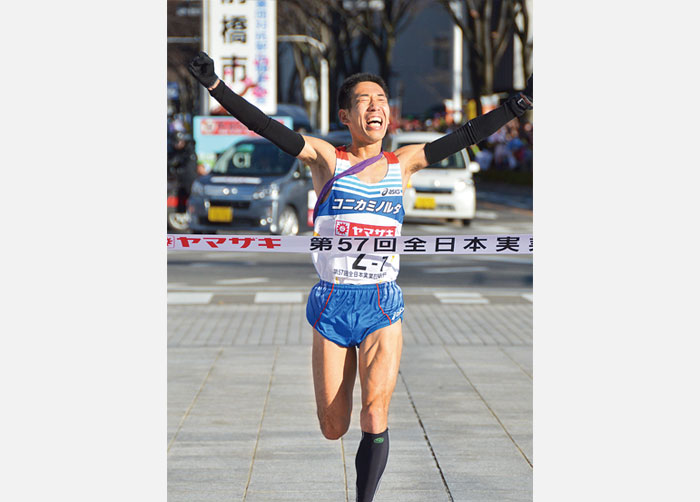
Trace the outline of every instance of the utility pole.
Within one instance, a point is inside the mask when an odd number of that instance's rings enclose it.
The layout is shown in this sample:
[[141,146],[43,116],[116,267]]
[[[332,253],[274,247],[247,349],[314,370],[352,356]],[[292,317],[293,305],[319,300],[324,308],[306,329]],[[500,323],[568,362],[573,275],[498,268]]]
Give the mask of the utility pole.
[[[452,96],[454,124],[459,124],[462,120],[462,88],[463,84],[462,80],[463,68],[463,36],[462,31],[457,23],[454,23],[453,30],[453,91]],[[462,2],[458,1],[453,1],[450,6],[458,19],[462,20]]]
[[320,64],[320,131],[322,135],[328,134],[329,130],[329,67],[327,59],[325,58],[326,46],[325,44],[307,35],[279,35],[276,39],[280,42],[286,42],[307,43],[315,48],[319,51],[321,57]]
[[[522,43],[520,39],[517,35],[514,35],[514,47],[513,70],[513,87],[516,89],[524,89],[528,75],[523,74],[525,66],[524,64],[522,52]],[[521,13],[515,18],[515,22],[520,30],[524,30],[523,14]],[[526,0],[523,4],[523,8],[527,9],[527,12],[531,14],[533,5],[531,0]],[[527,39],[528,44],[532,39],[532,23],[530,21],[528,28]]]

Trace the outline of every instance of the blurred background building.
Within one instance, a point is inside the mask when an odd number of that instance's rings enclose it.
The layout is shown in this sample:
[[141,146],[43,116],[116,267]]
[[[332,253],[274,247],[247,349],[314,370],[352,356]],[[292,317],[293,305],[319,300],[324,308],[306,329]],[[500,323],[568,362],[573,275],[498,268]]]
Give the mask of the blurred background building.
[[[454,96],[462,98],[457,107],[465,119],[473,116],[514,90],[523,88],[525,76],[531,72],[532,37],[530,17],[532,9],[531,0],[397,0],[390,2],[379,0],[277,0],[276,36],[299,34],[309,36],[325,45],[329,69],[329,119],[333,130],[337,110],[336,95],[338,86],[346,76],[359,71],[378,73],[387,81],[396,113],[402,117],[430,120],[455,108]],[[190,127],[193,115],[202,113],[204,96],[186,70],[186,64],[202,47],[202,17],[210,0],[167,0],[168,66],[168,115],[177,126]],[[285,42],[277,43],[277,101],[303,108],[311,116],[310,125],[319,125],[320,107],[305,98],[304,85],[310,78],[320,87],[320,53],[308,44]],[[227,0],[230,4],[242,0]]]

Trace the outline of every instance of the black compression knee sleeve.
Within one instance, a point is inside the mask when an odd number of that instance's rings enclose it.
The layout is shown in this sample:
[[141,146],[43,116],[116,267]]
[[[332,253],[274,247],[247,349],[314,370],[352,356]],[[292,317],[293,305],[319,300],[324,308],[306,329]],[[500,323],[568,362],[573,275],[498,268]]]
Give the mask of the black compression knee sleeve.
[[513,95],[504,104],[486,114],[482,115],[470,120],[465,124],[453,132],[425,145],[424,150],[425,156],[429,165],[444,159],[466,147],[480,142],[487,138],[515,117],[523,115],[531,106],[518,95]]
[[357,495],[356,502],[372,502],[386,465],[389,451],[389,438],[388,429],[383,432],[378,434],[374,434],[362,431],[362,439],[358,448],[355,461],[357,476],[356,485]]
[[302,151],[305,141],[301,135],[291,130],[262,112],[262,111],[234,92],[220,80],[219,83],[210,93],[229,113],[239,120],[252,131],[269,140],[285,152],[295,157]]

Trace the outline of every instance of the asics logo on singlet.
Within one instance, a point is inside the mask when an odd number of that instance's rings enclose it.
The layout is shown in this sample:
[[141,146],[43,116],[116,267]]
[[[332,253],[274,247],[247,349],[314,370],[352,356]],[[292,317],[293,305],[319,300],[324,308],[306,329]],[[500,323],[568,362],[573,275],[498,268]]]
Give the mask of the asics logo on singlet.
[[389,195],[401,195],[402,193],[402,189],[394,188],[384,188],[381,193],[382,196]]

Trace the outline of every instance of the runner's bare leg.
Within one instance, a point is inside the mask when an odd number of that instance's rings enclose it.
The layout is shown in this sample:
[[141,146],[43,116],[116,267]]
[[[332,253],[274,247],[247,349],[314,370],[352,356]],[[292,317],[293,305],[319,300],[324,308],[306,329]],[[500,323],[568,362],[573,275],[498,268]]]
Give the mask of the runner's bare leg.
[[386,430],[388,422],[388,409],[397,378],[402,350],[402,326],[400,321],[372,333],[366,337],[359,347],[359,372],[362,389],[362,408],[360,421],[362,432],[380,433]]
[[352,398],[357,366],[357,356],[355,347],[348,348],[342,347],[321,336],[317,330],[313,328],[312,363],[313,377],[319,423],[323,435],[328,439],[338,439],[348,430],[352,409]]
[[362,389],[362,409],[360,418],[362,433],[362,437],[356,454],[355,463],[357,475],[356,482],[357,502],[369,502],[373,500],[387,463],[389,451],[388,411],[392,394],[396,383],[402,349],[402,333],[401,320],[394,324],[376,331],[369,335],[359,347],[359,370]]

